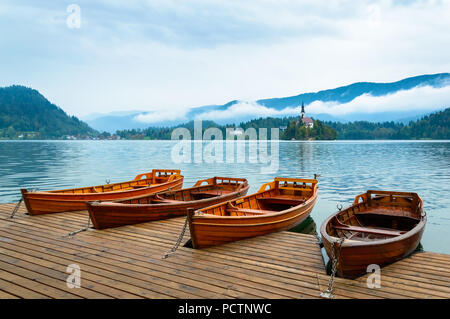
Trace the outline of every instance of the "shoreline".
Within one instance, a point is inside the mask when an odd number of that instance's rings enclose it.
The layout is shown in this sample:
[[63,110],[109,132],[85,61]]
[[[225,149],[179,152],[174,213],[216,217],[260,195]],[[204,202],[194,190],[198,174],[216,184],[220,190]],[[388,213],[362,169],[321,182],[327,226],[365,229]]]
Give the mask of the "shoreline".
[[[277,139],[272,141],[284,142],[350,142],[450,142],[450,139],[346,139],[324,140],[312,140],[308,139],[302,140],[289,140]],[[112,141],[110,142],[119,141],[159,141],[178,142],[178,140],[164,139],[35,139],[0,139],[0,142],[66,142],[71,142],[90,141],[94,142],[105,141]],[[237,142],[260,141],[271,141],[273,140],[261,140],[222,140],[228,142]],[[193,141],[198,141],[209,142],[212,140],[190,140]]]

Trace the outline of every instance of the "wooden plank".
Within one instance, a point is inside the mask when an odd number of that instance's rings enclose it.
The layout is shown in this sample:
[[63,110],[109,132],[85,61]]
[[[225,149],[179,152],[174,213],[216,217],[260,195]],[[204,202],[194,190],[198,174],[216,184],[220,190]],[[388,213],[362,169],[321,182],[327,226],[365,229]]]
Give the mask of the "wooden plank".
[[196,259],[196,261],[197,261],[197,260]]
[[31,285],[27,285],[28,287],[26,288],[22,286],[17,283],[4,280],[0,278],[0,290],[9,294],[16,296],[20,298],[29,299],[49,299],[51,298],[41,293],[34,291],[31,289]]
[[339,225],[333,225],[332,227],[336,229],[357,232],[361,232],[366,233],[383,235],[390,236],[399,236],[405,233],[404,231],[390,230],[383,229],[379,229],[367,227],[348,226],[346,225],[341,226]]
[[[61,266],[70,263],[77,263],[83,270],[84,276],[90,278],[91,280],[109,287],[108,290],[115,298],[125,298],[127,297],[136,298],[140,295],[148,295],[146,290],[137,286],[126,283],[133,280],[128,276],[119,275],[121,271],[127,273],[127,268],[133,268],[130,264],[114,262],[100,257],[87,254],[72,256],[73,260],[60,258],[63,257],[70,258],[71,256],[58,250],[54,247],[50,250],[44,248],[40,249],[36,246],[29,245],[16,242],[14,246],[0,242],[0,253],[5,245],[10,250],[9,254],[14,254],[10,251],[17,251],[18,255],[22,254],[22,258],[32,258],[33,262],[38,263],[42,253],[46,253],[45,258],[54,263],[58,262]],[[159,285],[166,285],[182,289],[183,285],[175,283],[181,278],[165,276],[164,279],[156,278],[150,275],[151,272],[157,273],[150,270],[148,275],[141,274],[142,280],[156,280],[157,284],[153,286],[157,287]],[[194,296],[207,298],[211,296],[218,298],[213,293],[205,291],[201,289],[195,289],[195,285],[192,287],[187,286]],[[178,296],[181,298],[187,298],[190,296],[185,294],[184,297]],[[192,284],[194,280],[186,280]],[[162,278],[162,274],[159,274]]]
[[[5,269],[0,269],[0,278],[1,280],[10,282],[20,286],[25,287],[37,293],[31,298],[40,298],[45,297],[66,299],[74,296],[63,291],[41,283],[35,280],[31,280],[27,278],[14,274],[4,270]],[[3,290],[5,288],[0,288]]]
[[[214,277],[217,277],[218,274],[220,274],[221,270],[216,267],[212,268],[215,265],[210,265],[209,271],[212,272],[212,271],[216,273],[216,275],[212,278],[206,278],[206,281],[210,282],[215,280]],[[229,281],[231,277],[229,277],[235,275],[235,274],[232,269],[225,274],[227,276],[221,276],[224,278],[219,278],[224,282]],[[186,271],[190,271],[190,269],[185,267],[189,266],[190,265],[183,260],[180,264],[178,268],[178,269],[182,269]],[[265,285],[261,285],[260,284],[259,289],[263,290],[267,289],[267,283],[266,282]],[[235,278],[229,283],[231,284],[236,280],[242,279],[246,279],[247,281],[252,278]],[[196,265],[198,269],[198,259],[195,259],[195,262],[192,262],[191,265]],[[146,261],[151,263],[155,263],[155,261],[149,260],[147,259],[149,258],[144,258],[141,260],[146,260]],[[273,296],[276,296],[275,291],[271,288]],[[271,296],[270,295],[270,293],[265,293],[265,297]],[[133,262],[133,265],[138,265],[139,263],[137,262]],[[295,297],[292,293],[288,294],[292,297]],[[257,293],[257,291],[254,286],[254,293]],[[168,266],[163,266],[166,267],[170,267],[173,265],[166,265]],[[111,253],[114,251],[110,250],[107,252]],[[299,287],[296,287],[295,291],[297,291]],[[238,277],[242,276],[239,273],[237,277]],[[23,236],[28,237],[25,233]],[[206,272],[204,275],[208,275]],[[252,276],[255,276],[254,272]],[[132,250],[134,248],[129,248]],[[273,278],[274,280],[278,278]],[[18,237],[19,239],[22,237]],[[170,259],[173,260],[173,258]],[[280,294],[282,294],[281,291]]]
[[33,280],[35,280],[53,287],[70,293],[74,295],[73,299],[79,296],[85,298],[101,298],[103,299],[110,298],[109,296],[86,288],[84,287],[94,287],[96,284],[83,278],[83,288],[69,289],[66,284],[65,280],[68,274],[62,272],[57,272],[50,268],[45,267],[15,258],[11,256],[11,252],[8,252],[8,256],[0,253],[0,268],[27,278]]
[[[212,280],[214,279],[211,279],[207,280],[209,279],[204,279],[204,281],[209,282]],[[147,263],[149,262],[142,264],[144,265],[149,264]],[[86,253],[90,253],[90,251],[86,251]],[[136,263],[137,262],[133,262],[134,266]],[[179,267],[180,270],[183,268]],[[148,261],[146,259],[142,259],[144,260]],[[21,238],[19,237],[18,237],[19,239]],[[161,253],[160,257],[162,255]],[[110,252],[112,251],[107,251]],[[129,251],[128,249],[127,251]],[[117,260],[119,260],[118,258]]]
[[[13,220],[8,218],[15,204],[0,204],[0,298],[94,298],[98,297],[137,298],[319,298],[319,294],[326,289],[329,277],[325,275],[322,253],[313,235],[284,232],[270,234],[203,250],[196,250],[180,247],[176,253],[165,260],[161,259],[163,253],[172,247],[184,224],[184,217],[110,229],[102,231],[92,230],[80,233],[72,238],[62,237],[69,232],[86,226],[87,211],[35,216],[24,215],[25,210],[22,206]],[[411,256],[382,269],[382,287],[378,289],[367,288],[366,281],[367,275],[355,280],[336,278],[334,291],[336,298],[450,298],[450,255],[422,252]],[[65,267],[70,263],[78,263],[82,269],[82,282],[87,285],[86,289],[69,290],[65,284]]]
[[20,298],[16,296],[0,290],[0,300],[5,299],[18,299]]

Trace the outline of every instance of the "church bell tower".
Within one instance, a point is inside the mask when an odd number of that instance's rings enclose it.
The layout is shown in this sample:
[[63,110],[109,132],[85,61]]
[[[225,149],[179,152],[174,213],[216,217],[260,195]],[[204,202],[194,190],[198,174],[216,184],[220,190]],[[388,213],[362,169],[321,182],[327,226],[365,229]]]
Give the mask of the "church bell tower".
[[301,119],[303,119],[305,115],[305,113],[304,104],[302,100],[301,116]]

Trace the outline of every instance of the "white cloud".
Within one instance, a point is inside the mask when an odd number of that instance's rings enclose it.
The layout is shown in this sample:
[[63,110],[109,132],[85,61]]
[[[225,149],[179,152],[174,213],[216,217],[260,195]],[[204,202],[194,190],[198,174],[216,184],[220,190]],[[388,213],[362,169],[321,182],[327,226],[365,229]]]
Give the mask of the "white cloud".
[[23,84],[36,88],[52,101],[71,114],[80,115],[96,112],[141,109],[163,113],[170,108],[181,112],[190,106],[222,104],[232,100],[254,100],[295,95],[301,93],[326,89],[361,81],[390,82],[410,76],[450,71],[450,1],[371,1],[310,0],[304,1],[237,1],[200,0],[188,1],[143,0],[94,2],[83,0],[77,1],[81,8],[82,26],[80,30],[69,30],[65,24],[66,6],[53,1],[4,0],[0,5],[0,48],[0,57],[2,61],[0,85]]
[[[341,116],[353,113],[376,113],[385,112],[432,111],[446,107],[450,107],[450,86],[439,88],[435,88],[428,86],[424,86],[407,90],[399,91],[395,93],[383,96],[374,96],[367,94],[362,95],[347,103],[329,102],[316,101],[306,106],[307,113],[316,114],[326,113],[335,116]],[[302,107],[290,108],[286,108],[282,110],[277,110],[263,106],[255,102],[246,102],[242,101],[224,110],[217,110],[200,114],[196,117],[199,119],[210,120],[232,120],[238,118],[242,118],[247,116],[258,117],[299,115]]]
[[352,113],[368,113],[414,111],[432,111],[446,107],[450,107],[450,86],[439,88],[427,86],[413,88],[409,90],[404,90],[391,94],[377,97],[367,94],[362,95],[347,103],[341,104],[333,102],[324,102],[318,101],[311,103],[308,107],[308,111],[316,114],[323,113],[334,115],[344,115]]
[[234,104],[225,110],[216,110],[202,113],[196,116],[196,119],[209,120],[218,120],[240,118],[248,116],[261,117],[277,116],[291,114],[295,113],[295,109],[291,108],[287,108],[281,111],[266,107],[253,101],[241,101],[235,104]]
[[186,112],[182,110],[178,111],[170,110],[165,110],[167,111],[163,111],[144,113],[138,114],[134,119],[134,120],[142,123],[146,123],[150,124],[165,121],[186,120],[185,114]]

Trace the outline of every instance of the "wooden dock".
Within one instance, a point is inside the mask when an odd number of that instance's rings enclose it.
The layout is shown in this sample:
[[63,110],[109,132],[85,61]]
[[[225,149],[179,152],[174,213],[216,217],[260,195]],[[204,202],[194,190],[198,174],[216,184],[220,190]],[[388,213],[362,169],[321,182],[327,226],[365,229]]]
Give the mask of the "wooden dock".
[[[71,237],[64,236],[87,225],[87,215],[86,211],[36,216],[25,215],[26,210],[23,205],[12,220],[8,217],[16,204],[0,204],[0,299],[13,298],[239,298],[320,298],[320,293],[327,288],[329,278],[326,274],[323,258],[315,236],[288,232],[282,232],[202,250],[181,247],[167,259],[162,259],[163,254],[171,248],[177,239],[184,224],[184,217],[99,231],[90,229]],[[450,255],[421,252],[382,269],[381,288],[367,288],[365,276],[355,280],[335,278],[335,298],[450,298]],[[68,264],[77,264],[81,270],[81,288],[67,288],[66,280],[69,275],[66,271]],[[190,237],[187,230],[183,243]]]

